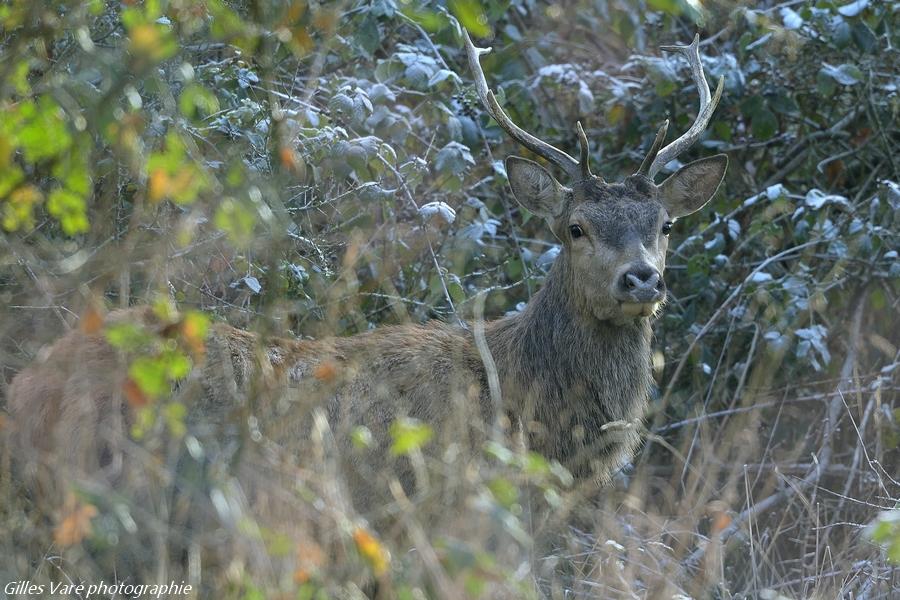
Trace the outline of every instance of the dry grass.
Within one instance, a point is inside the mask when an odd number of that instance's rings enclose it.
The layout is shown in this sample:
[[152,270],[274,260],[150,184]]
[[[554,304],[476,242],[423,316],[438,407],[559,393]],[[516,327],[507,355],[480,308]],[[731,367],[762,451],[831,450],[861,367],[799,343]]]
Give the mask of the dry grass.
[[[900,575],[863,531],[880,510],[892,508],[899,495],[895,451],[885,439],[887,407],[895,406],[897,386],[890,369],[872,370],[870,340],[876,324],[867,317],[865,290],[856,295],[837,375],[787,383],[780,374],[784,353],[755,350],[726,357],[741,366],[738,385],[722,385],[712,376],[695,393],[710,405],[731,407],[671,423],[651,414],[643,451],[609,488],[598,488],[591,482],[571,483],[562,472],[525,454],[513,435],[472,458],[455,446],[412,452],[419,486],[409,498],[388,469],[369,483],[389,500],[358,513],[344,485],[334,444],[324,416],[315,409],[289,418],[308,422],[309,438],[298,441],[282,415],[249,409],[215,429],[203,413],[189,414],[185,436],[166,419],[166,399],[154,406],[154,421],[141,438],[108,432],[122,456],[98,472],[69,472],[58,455],[42,456],[37,476],[23,470],[23,454],[11,444],[3,445],[0,521],[3,525],[0,576],[10,580],[26,577],[33,582],[121,580],[137,583],[190,581],[201,597],[292,597],[322,590],[326,597],[445,597],[662,598],[689,597],[888,598],[896,594]],[[20,330],[30,309],[18,308],[3,318],[6,332]],[[44,309],[29,327],[49,332],[58,326]],[[174,397],[190,407],[192,388],[188,384]],[[655,404],[657,411],[676,396],[661,396]],[[30,336],[24,348],[38,348]]]

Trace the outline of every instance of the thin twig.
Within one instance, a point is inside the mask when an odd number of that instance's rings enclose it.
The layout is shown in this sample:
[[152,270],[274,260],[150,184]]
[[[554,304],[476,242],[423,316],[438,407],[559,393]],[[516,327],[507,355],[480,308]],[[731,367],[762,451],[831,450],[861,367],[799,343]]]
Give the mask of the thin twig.
[[[833,451],[833,438],[843,405],[842,394],[846,393],[857,358],[858,346],[861,335],[862,321],[867,296],[864,292],[857,301],[852,320],[848,352],[841,369],[841,379],[828,409],[823,436],[823,445],[816,456],[816,460],[806,476],[748,508],[734,518],[729,526],[718,535],[722,545],[741,528],[744,522],[768,509],[789,497],[818,482],[821,476],[830,464]],[[694,571],[705,554],[708,544],[696,549],[684,562],[686,572]]]

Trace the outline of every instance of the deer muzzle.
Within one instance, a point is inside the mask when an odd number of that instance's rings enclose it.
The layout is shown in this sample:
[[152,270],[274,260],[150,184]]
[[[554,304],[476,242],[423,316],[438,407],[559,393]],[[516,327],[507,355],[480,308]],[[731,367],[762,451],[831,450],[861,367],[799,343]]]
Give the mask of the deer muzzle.
[[617,299],[623,304],[650,305],[659,303],[664,299],[666,292],[665,284],[658,270],[646,264],[640,264],[631,267],[621,275],[617,283]]

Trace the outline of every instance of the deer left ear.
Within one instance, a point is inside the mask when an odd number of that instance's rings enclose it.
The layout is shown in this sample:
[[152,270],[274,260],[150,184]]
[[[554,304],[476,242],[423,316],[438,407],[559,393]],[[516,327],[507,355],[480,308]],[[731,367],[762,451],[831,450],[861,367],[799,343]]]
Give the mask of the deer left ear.
[[506,168],[511,188],[516,199],[520,204],[531,212],[552,222],[563,210],[566,190],[544,167],[530,160],[510,155],[506,160]]
[[659,198],[672,219],[682,217],[698,211],[712,198],[722,181],[728,164],[727,155],[722,154],[698,160],[685,165],[659,185]]

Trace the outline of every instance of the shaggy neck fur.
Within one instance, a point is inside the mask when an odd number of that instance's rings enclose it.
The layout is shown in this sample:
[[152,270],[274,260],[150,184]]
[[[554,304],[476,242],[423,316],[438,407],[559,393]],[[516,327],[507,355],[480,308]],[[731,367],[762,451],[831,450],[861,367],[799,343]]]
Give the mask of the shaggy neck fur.
[[577,474],[610,473],[627,461],[639,441],[639,423],[645,412],[651,383],[650,352],[650,319],[643,318],[618,324],[597,320],[592,314],[585,298],[578,298],[565,251],[558,258],[544,285],[522,313],[491,323],[486,330],[486,338],[496,360],[506,409],[514,419],[520,420],[529,438],[529,447],[562,463]]

